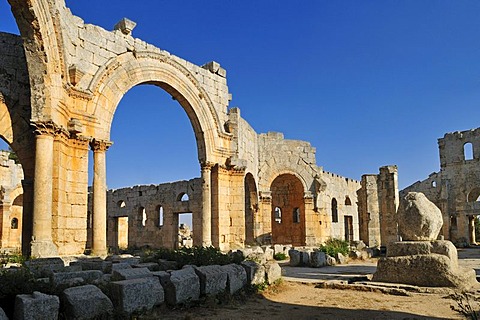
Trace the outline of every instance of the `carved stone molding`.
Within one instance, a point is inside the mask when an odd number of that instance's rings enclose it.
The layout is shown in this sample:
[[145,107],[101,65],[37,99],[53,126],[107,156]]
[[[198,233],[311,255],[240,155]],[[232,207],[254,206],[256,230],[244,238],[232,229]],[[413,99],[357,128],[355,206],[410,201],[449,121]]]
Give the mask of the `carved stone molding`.
[[201,171],[211,171],[211,170],[215,165],[215,163],[209,162],[202,162],[200,163],[201,169]]
[[31,122],[31,126],[32,126],[36,135],[47,135],[55,137],[56,136],[63,133],[67,133],[68,135],[68,132],[60,126],[59,126],[52,121],[38,121],[36,122]]
[[110,141],[109,141],[93,139],[90,143],[90,148],[91,146],[92,151],[96,152],[97,151],[104,152],[114,143]]

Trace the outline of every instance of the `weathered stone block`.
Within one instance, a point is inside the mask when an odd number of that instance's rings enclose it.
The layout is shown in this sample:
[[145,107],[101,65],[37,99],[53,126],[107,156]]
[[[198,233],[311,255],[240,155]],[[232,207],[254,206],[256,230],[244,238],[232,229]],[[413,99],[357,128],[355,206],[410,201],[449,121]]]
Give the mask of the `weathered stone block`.
[[47,295],[39,292],[35,292],[32,294],[25,294],[17,295],[15,301],[15,307],[14,318],[21,320],[54,320],[58,319],[59,308],[60,306],[60,302],[58,297],[53,295]]
[[294,267],[296,266],[300,266],[301,262],[301,255],[300,251],[294,249],[290,249],[288,253],[289,253],[290,261],[290,266]]
[[265,267],[266,282],[269,284],[273,284],[276,281],[280,279],[282,275],[281,272],[281,268],[277,262],[269,261],[264,265]]
[[216,265],[211,265],[209,266],[203,266],[195,268],[194,269],[197,275],[200,280],[200,287],[202,295],[214,295],[225,291],[226,287],[227,279],[227,274],[220,266]]
[[62,302],[65,314],[68,319],[94,319],[107,318],[113,316],[113,305],[109,298],[97,287],[93,285],[84,285],[86,286],[74,287],[64,290],[62,297]]
[[109,272],[112,272],[118,270],[127,269],[131,269],[132,267],[133,266],[127,263],[123,263],[119,262],[121,263],[113,263]]
[[403,240],[410,241],[435,240],[437,237],[443,224],[443,220],[441,211],[436,205],[426,198],[424,194],[419,192],[409,192],[401,201],[397,212],[398,220],[398,228]]
[[347,262],[347,258],[341,253],[337,253],[335,258],[336,258],[337,263],[340,264],[345,264]]
[[115,281],[134,279],[149,277],[153,276],[152,272],[149,269],[145,268],[133,268],[129,269],[122,269],[116,270],[112,272],[112,280]]
[[72,279],[79,278],[83,279],[86,283],[91,283],[98,280],[102,278],[103,274],[101,271],[97,270],[89,270],[85,271],[73,272],[68,272],[54,273],[50,278],[54,286],[57,286],[63,284]]
[[245,269],[247,278],[247,283],[254,285],[259,284],[263,284],[265,281],[265,268],[264,266],[253,261],[243,261],[241,264],[244,269]]
[[310,266],[316,268],[326,266],[327,262],[325,253],[320,251],[314,251],[310,253]]
[[231,294],[232,294],[243,288],[246,285],[247,281],[247,277],[245,269],[241,266],[236,264],[230,264],[228,265],[222,266],[221,268],[226,271],[227,275],[227,291]]
[[327,253],[326,257],[327,261],[327,265],[330,266],[336,265],[336,260],[335,258],[330,256]]
[[268,260],[273,260],[274,254],[274,250],[269,246],[263,246],[262,248],[264,252],[265,256],[265,258],[268,262]]
[[304,251],[300,251],[300,265],[303,266],[309,266],[310,264],[310,252]]
[[178,265],[176,261],[170,261],[162,259],[159,259],[158,263],[159,265],[159,271],[177,270],[178,269]]
[[41,258],[37,259],[33,259],[25,262],[26,267],[28,267],[31,272],[37,277],[49,277],[55,272],[60,272],[64,270],[64,263],[62,259],[58,258]]
[[184,268],[184,269],[173,271],[171,272],[169,277],[167,278],[163,275],[161,276],[163,285],[165,290],[165,294],[167,303],[171,305],[174,305],[191,301],[195,301],[199,299],[201,290],[200,287],[200,280],[195,271],[194,268]]
[[146,268],[151,271],[160,271],[160,267],[158,263],[151,262],[149,263],[140,263],[137,265],[133,265],[134,268]]
[[147,278],[141,278],[112,282],[111,285],[112,299],[116,310],[123,314],[129,314],[136,312],[151,310],[155,306],[160,305],[164,300],[164,291],[157,277],[149,277]]

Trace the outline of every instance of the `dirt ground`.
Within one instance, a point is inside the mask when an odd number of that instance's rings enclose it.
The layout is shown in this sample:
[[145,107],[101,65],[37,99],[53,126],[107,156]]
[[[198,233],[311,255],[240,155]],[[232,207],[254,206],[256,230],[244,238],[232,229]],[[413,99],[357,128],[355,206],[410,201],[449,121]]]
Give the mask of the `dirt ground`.
[[260,319],[307,319],[311,320],[318,319],[465,319],[459,313],[452,310],[450,306],[457,304],[445,294],[414,294],[410,296],[399,296],[380,293],[349,290],[327,289],[317,288],[315,284],[310,283],[290,282],[285,281],[278,286],[260,295],[247,297],[243,302],[241,298],[224,305],[218,305],[213,301],[208,302],[201,306],[182,310],[161,310],[154,316],[142,318],[143,319]]

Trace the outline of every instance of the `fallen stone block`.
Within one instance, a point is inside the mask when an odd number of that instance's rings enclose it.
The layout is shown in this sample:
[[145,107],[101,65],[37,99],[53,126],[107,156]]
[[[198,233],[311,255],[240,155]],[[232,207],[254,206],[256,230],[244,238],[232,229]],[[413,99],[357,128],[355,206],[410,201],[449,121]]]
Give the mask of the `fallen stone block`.
[[327,265],[326,255],[325,252],[319,251],[314,251],[310,253],[310,266],[315,268],[322,267]]
[[227,291],[231,294],[233,294],[241,289],[246,285],[247,281],[247,277],[245,269],[241,266],[236,264],[231,264],[220,267],[227,273]]
[[112,281],[116,281],[134,279],[149,277],[153,276],[152,272],[149,269],[145,268],[133,268],[129,269],[124,269],[116,270],[112,272]]
[[209,266],[203,266],[195,268],[194,269],[197,275],[200,280],[200,287],[202,295],[215,295],[224,292],[226,288],[227,278],[227,274],[220,266],[216,265],[211,265]]
[[172,261],[161,259],[158,260],[159,267],[159,271],[177,270],[178,269],[178,265],[176,261]]
[[87,260],[80,260],[70,264],[72,267],[73,263],[75,265],[80,265],[83,271],[84,270],[99,270],[103,272],[104,273],[109,273],[112,267],[112,262],[110,261],[98,260],[94,259],[91,259]]
[[108,273],[112,273],[114,271],[124,269],[130,269],[133,267],[129,264],[127,263],[123,263],[119,262],[121,263],[113,263],[111,266],[110,272]]
[[58,297],[53,295],[49,295],[34,291],[33,294],[25,294],[17,295],[15,300],[15,304],[14,319],[23,320],[36,320],[40,319],[45,320],[57,320],[59,312],[60,302]]
[[148,263],[140,263],[131,267],[136,268],[146,268],[153,272],[154,271],[160,271],[160,267],[158,263],[150,262]]
[[97,287],[93,285],[84,285],[86,286],[74,287],[65,289],[62,295],[62,303],[64,312],[67,319],[76,319],[80,320],[95,319],[106,319],[113,316],[113,305],[110,299]]
[[266,281],[268,284],[272,284],[276,281],[280,279],[282,275],[281,272],[281,268],[277,262],[270,261],[265,264],[265,273]]
[[254,285],[261,284],[265,283],[265,267],[253,261],[242,261],[241,266],[245,269],[247,278],[247,283]]
[[200,289],[200,280],[195,271],[194,268],[182,268],[184,269],[172,271],[169,276],[161,275],[161,281],[163,286],[165,290],[165,297],[168,304],[173,305],[184,303],[190,301],[195,301],[199,299],[201,290]]
[[336,261],[337,262],[335,258],[330,256],[327,253],[326,258],[327,264],[328,266],[332,266],[336,265]]
[[288,252],[290,259],[290,266],[294,267],[299,266],[300,266],[301,262],[301,255],[300,251],[293,249],[292,249],[288,251]]
[[55,273],[50,277],[51,281],[51,282],[55,287],[65,283],[70,280],[76,278],[81,278],[83,279],[85,283],[92,283],[102,278],[103,274],[101,271],[97,270],[86,270],[88,271],[70,272],[65,272]]
[[310,252],[306,251],[300,251],[300,265],[303,266],[309,266],[310,264]]
[[135,312],[147,311],[160,304],[164,301],[164,291],[158,278],[153,276],[146,278],[141,278],[111,282],[111,293],[112,301],[116,310],[123,315]]
[[33,273],[35,277],[49,277],[55,272],[60,272],[64,270],[65,266],[63,260],[60,258],[39,258],[37,259],[33,259],[25,262],[25,266]]
[[269,246],[263,246],[262,248],[265,255],[265,259],[268,261],[269,260],[273,260],[274,256],[274,250]]

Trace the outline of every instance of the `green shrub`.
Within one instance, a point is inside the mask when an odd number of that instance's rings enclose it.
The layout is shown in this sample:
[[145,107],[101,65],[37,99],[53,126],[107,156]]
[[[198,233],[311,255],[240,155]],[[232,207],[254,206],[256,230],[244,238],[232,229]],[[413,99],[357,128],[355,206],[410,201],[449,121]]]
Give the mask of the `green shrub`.
[[185,265],[194,265],[198,266],[213,265],[224,265],[232,263],[237,263],[240,261],[234,261],[232,257],[223,253],[218,249],[212,246],[208,247],[202,247],[197,246],[190,248],[183,248],[175,250],[163,248],[156,250],[150,255],[143,258],[143,262],[154,262],[160,259],[165,259],[177,262],[179,269]]
[[286,260],[287,259],[287,255],[286,255],[283,253],[277,253],[274,255],[274,259],[278,261]]
[[26,268],[22,267],[17,269],[0,269],[0,306],[9,316],[13,317],[13,311],[15,300],[16,295],[21,294],[30,294],[34,292],[35,286],[35,280],[33,274]]
[[333,257],[335,257],[337,253],[340,253],[347,256],[350,250],[349,247],[349,242],[344,240],[334,238],[330,238],[324,244],[319,247],[319,250]]

